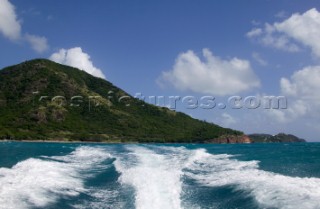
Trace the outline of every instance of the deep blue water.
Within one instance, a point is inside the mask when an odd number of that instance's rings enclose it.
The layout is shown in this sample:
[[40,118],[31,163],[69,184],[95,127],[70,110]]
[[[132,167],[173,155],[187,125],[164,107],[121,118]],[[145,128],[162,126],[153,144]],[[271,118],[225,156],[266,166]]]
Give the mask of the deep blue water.
[[176,145],[132,145],[41,143],[0,142],[0,209],[46,208],[51,209],[61,208],[65,209],[72,208],[149,209],[202,209],[217,208],[221,209],[280,208],[295,208],[299,209],[320,208],[320,143],[272,144],[205,145],[180,144]]

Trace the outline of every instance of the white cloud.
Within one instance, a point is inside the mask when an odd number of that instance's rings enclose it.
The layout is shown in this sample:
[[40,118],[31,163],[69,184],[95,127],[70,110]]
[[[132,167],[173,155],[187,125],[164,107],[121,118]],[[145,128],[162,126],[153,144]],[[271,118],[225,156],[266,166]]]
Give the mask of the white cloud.
[[281,22],[276,22],[271,25],[271,24],[266,23],[264,28],[255,28],[247,33],[247,37],[257,40],[264,45],[291,52],[295,52],[299,51],[299,46],[295,43],[299,43],[312,49],[313,54],[320,58],[320,13],[314,8],[309,10],[302,14],[296,13],[290,17]]
[[289,98],[289,102],[288,107],[287,109],[270,109],[266,110],[267,116],[269,116],[274,122],[274,120],[280,123],[287,123],[292,122],[299,118],[307,116],[310,112],[311,108],[310,104],[306,101],[294,98]]
[[20,38],[21,30],[21,26],[18,20],[17,21],[17,16],[15,12],[15,7],[7,0],[0,0],[0,31],[5,37],[10,39],[11,40],[17,40]]
[[314,118],[318,118],[320,115],[320,94],[319,96],[320,88],[320,66],[309,66],[311,67],[306,67],[301,70],[297,71],[289,78],[283,78],[280,80],[281,92],[283,95],[287,96],[288,102],[288,109],[282,110],[272,110],[268,111],[268,114],[273,117],[273,115],[278,122],[291,122],[297,119],[301,119],[303,117]]
[[27,34],[23,36],[21,33],[22,27],[20,23],[17,19],[17,16],[15,12],[15,8],[13,4],[12,4],[7,0],[0,0],[0,33],[1,33],[7,38],[12,41],[16,41],[20,40],[28,42],[31,46],[32,49],[39,53],[41,53],[45,51],[49,48],[46,38],[40,36]]
[[274,48],[290,52],[297,52],[300,50],[298,46],[290,41],[289,37],[278,32],[274,26],[267,23],[266,23],[264,28],[254,28],[246,34],[248,38],[256,40],[263,45],[270,47],[274,47]]
[[49,48],[47,41],[48,40],[44,37],[33,35],[27,34],[26,33],[25,38],[27,41],[35,51],[41,53],[45,51]]
[[263,32],[264,31],[260,28],[254,28],[246,34],[248,38],[249,37],[250,38],[258,36],[262,34]]
[[255,52],[252,53],[252,57],[253,57],[255,61],[257,61],[260,65],[265,66],[268,64],[266,60],[263,59],[259,53]]
[[286,20],[280,23],[275,23],[274,26],[278,31],[284,33],[290,37],[296,40],[306,46],[310,47],[316,56],[320,57],[320,14],[317,9],[313,8],[303,14],[296,13]]
[[83,52],[81,48],[79,47],[74,47],[76,48],[65,49],[61,49],[57,52],[51,55],[49,59],[56,62],[74,67],[78,68],[85,71],[90,74],[97,77],[105,78],[105,76],[102,71],[98,68],[95,67],[90,59],[90,57],[87,53]]
[[222,125],[222,126],[227,128],[231,128],[231,126],[237,123],[237,121],[234,117],[227,113],[223,113],[220,118],[218,118],[219,123],[218,121],[218,123]]
[[320,66],[310,66],[296,72],[292,75],[290,79],[286,78],[282,78],[280,82],[281,86],[281,90],[283,94],[298,97],[301,99],[318,101],[320,103]]
[[210,94],[222,96],[226,95],[230,95],[242,92],[247,91],[260,86],[260,82],[254,73],[252,69],[249,61],[237,58],[233,58],[229,60],[224,60],[213,55],[209,49],[203,49],[203,54],[204,60],[202,61],[194,52],[190,50],[184,53],[181,53],[177,58],[172,70],[167,72],[163,72],[158,82],[162,85],[170,84],[179,90],[190,90],[194,92],[206,94]]

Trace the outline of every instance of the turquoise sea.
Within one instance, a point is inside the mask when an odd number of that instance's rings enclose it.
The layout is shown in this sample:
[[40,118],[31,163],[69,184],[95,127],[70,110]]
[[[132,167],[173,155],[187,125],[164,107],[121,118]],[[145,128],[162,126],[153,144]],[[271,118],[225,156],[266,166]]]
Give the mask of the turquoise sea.
[[320,143],[264,144],[206,145],[190,144],[89,144],[0,142],[0,209],[23,209],[27,208],[66,209],[70,208],[101,209],[135,209],[207,209],[212,208],[223,209],[280,208],[315,209],[320,208]]

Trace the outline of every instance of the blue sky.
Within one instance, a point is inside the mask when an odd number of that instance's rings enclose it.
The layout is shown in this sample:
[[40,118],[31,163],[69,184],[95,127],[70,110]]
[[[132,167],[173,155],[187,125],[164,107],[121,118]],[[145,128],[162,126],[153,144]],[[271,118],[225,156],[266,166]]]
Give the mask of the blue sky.
[[274,134],[280,132],[292,133],[312,141],[320,141],[320,97],[317,93],[320,89],[320,2],[311,0],[253,1],[213,1],[209,0],[193,1],[189,0],[181,1],[164,0],[160,1],[140,1],[114,0],[89,2],[84,0],[72,1],[50,1],[36,0],[30,1],[0,0],[0,68],[38,57],[49,58],[57,62],[79,67],[96,76],[103,77],[133,95],[139,92],[147,96],[186,96],[191,95],[199,98],[203,96],[215,96],[217,103],[226,101],[231,96],[261,96],[265,95],[286,96],[288,100],[288,110],[245,109],[220,108],[190,110],[180,103],[177,109],[198,118],[250,133],[259,132]]

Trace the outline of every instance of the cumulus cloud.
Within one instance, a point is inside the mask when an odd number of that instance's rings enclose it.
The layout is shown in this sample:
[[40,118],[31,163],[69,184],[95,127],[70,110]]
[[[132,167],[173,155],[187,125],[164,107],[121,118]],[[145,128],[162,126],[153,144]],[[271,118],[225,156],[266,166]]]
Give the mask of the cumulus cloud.
[[282,110],[274,110],[267,112],[272,116],[280,122],[290,122],[294,120],[298,119],[302,117],[307,117],[311,118],[320,116],[320,94],[319,96],[320,88],[320,66],[309,66],[311,67],[306,67],[298,71],[294,72],[290,78],[281,78],[280,83],[281,89],[281,93],[288,97],[288,109]]
[[299,51],[298,43],[311,48],[314,55],[320,58],[320,14],[315,7],[309,10],[302,14],[298,13],[294,14],[290,17],[281,22],[276,22],[272,24],[266,23],[264,28],[255,28],[247,33],[247,37],[258,40],[261,43],[267,46],[271,46],[279,49],[291,52],[295,52]]
[[[253,33],[258,29],[255,28],[247,34],[248,37],[259,41],[264,44],[288,51],[294,52],[299,50],[298,43],[302,46],[309,47],[314,55],[320,59],[320,14],[317,9],[313,8],[301,14],[296,13],[281,22],[276,22],[271,25],[267,23],[264,28],[260,28],[262,33]],[[320,122],[316,119],[320,117],[320,96],[318,92],[320,91],[320,66],[309,66],[295,72],[288,78],[285,77],[280,79],[281,94],[287,96],[288,102],[288,109],[282,110],[271,110],[267,111],[268,115],[279,122],[286,123],[308,118],[308,120],[313,119],[316,123]],[[279,41],[279,37],[284,40],[279,44],[273,44],[277,41]],[[265,40],[271,39],[269,43]]]
[[41,53],[47,50],[48,50],[49,46],[48,47],[47,39],[44,37],[33,35],[27,34],[26,33],[25,38],[27,41],[36,52]]
[[5,37],[10,39],[11,40],[17,40],[20,38],[21,32],[21,25],[19,21],[17,20],[17,16],[15,12],[15,7],[7,0],[0,0],[0,31]]
[[180,54],[177,58],[171,71],[163,72],[161,76],[158,80],[158,83],[163,86],[169,84],[173,85],[177,90],[190,90],[194,92],[206,94],[210,94],[222,96],[226,95],[230,95],[242,92],[247,91],[260,86],[260,81],[254,73],[252,69],[249,61],[237,58],[233,58],[229,60],[224,60],[213,55],[209,49],[203,49],[203,53],[204,61],[191,50]]
[[281,89],[282,93],[288,95],[301,98],[302,99],[309,100],[313,100],[320,103],[320,66],[309,66],[311,67],[306,67],[301,70],[298,71],[293,74],[290,79],[286,78],[282,78],[280,82],[281,86]]
[[79,47],[74,47],[76,48],[65,49],[61,49],[57,52],[52,54],[49,59],[58,63],[68,65],[83,70],[92,75],[97,77],[104,78],[105,78],[105,76],[102,71],[98,68],[95,67],[92,62],[89,55],[87,53],[83,52],[81,48]]
[[294,121],[302,117],[308,116],[306,115],[309,114],[311,109],[310,104],[306,101],[294,98],[289,98],[289,105],[287,109],[269,109],[264,112],[269,116],[272,121],[276,121],[280,123],[289,123]]
[[290,52],[298,52],[300,49],[296,44],[291,42],[289,37],[287,35],[283,34],[278,31],[277,30],[274,25],[269,25],[271,24],[266,23],[264,28],[254,28],[246,34],[248,38],[252,39],[257,41],[263,45]]
[[22,28],[21,23],[17,20],[17,16],[15,12],[15,8],[13,4],[12,4],[7,0],[0,0],[0,33],[1,33],[7,38],[12,41],[16,41],[20,40],[25,41],[29,43],[32,49],[39,53],[41,53],[45,51],[49,48],[46,37],[40,37],[42,36],[32,35],[28,34],[22,35]]
[[294,14],[286,20],[280,23],[275,23],[274,25],[277,30],[286,34],[290,37],[296,40],[306,46],[310,47],[316,56],[320,57],[320,13],[314,8],[302,14]]

